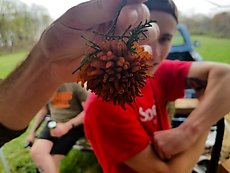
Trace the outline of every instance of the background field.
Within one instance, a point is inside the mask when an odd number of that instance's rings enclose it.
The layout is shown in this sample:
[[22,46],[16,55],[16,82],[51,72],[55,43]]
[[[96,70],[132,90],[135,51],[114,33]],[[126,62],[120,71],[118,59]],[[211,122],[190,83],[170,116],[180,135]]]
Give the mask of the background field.
[[[24,142],[27,132],[20,137],[10,142],[3,147],[3,151],[6,157],[7,161],[12,173],[35,173],[35,167],[32,161],[28,152],[29,150],[23,148]],[[230,64],[230,53],[229,49],[230,45],[230,39],[225,39],[213,38],[205,36],[192,36],[192,40],[199,40],[201,43],[200,47],[196,48],[196,49],[203,57],[206,61],[211,61],[224,62]],[[83,153],[73,150],[63,162],[62,173],[73,173],[77,173],[77,172],[81,173],[85,172],[86,173],[93,173],[97,170],[96,172],[100,172],[95,158],[93,153]],[[10,54],[4,54],[0,55],[0,78],[5,78],[7,74],[9,74],[27,55],[28,51],[21,51],[16,53]],[[4,168],[1,161],[0,164],[0,173],[5,173]],[[82,169],[76,169],[76,167],[80,168]]]
[[0,78],[4,78],[7,74],[9,74],[12,69],[18,65],[16,64],[19,64],[25,57],[27,53],[25,52],[27,51],[21,51],[21,52],[9,54],[5,54],[1,55],[0,53]]
[[[230,49],[229,51],[230,45],[230,39],[225,39],[215,38],[204,36],[192,36],[192,40],[197,40],[201,43],[200,47],[196,48],[196,49],[202,56],[205,60],[210,61],[222,62],[230,64]],[[0,78],[4,78],[12,69],[24,59],[27,54],[27,51],[21,51],[21,52],[10,54],[6,54],[0,55]]]
[[197,40],[201,42],[201,46],[195,49],[202,55],[205,60],[210,61],[222,62],[230,64],[230,49],[229,51],[230,45],[230,39],[216,38],[214,38],[206,36],[192,36],[192,40]]

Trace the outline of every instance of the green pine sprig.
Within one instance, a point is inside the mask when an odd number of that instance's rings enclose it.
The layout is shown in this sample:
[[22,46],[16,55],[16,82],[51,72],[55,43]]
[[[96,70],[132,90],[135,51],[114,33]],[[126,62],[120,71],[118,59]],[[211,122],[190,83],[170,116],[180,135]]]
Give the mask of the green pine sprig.
[[[97,31],[93,31],[93,33],[101,36],[105,38],[105,40],[122,40],[126,45],[129,51],[133,53],[136,53],[135,49],[133,47],[134,42],[138,42],[141,38],[140,39],[141,36],[139,35],[143,35],[146,39],[147,37],[148,36],[144,33],[147,31],[147,28],[152,26],[153,20],[147,21],[147,19],[143,25],[142,21],[138,26],[132,29],[131,28],[132,27],[131,25],[124,31],[122,35],[115,35],[115,31],[118,18],[122,8],[126,5],[127,1],[128,0],[123,0],[119,8],[118,9],[117,13],[116,13],[111,26],[106,34],[95,32]],[[86,40],[90,45],[87,44],[87,45],[95,50],[95,51],[91,53],[84,56],[79,67],[71,73],[73,74],[79,70],[87,63],[91,61],[97,54],[97,53],[101,51],[101,49],[99,45],[88,39],[83,36],[81,37]],[[129,34],[126,33],[130,32],[129,33]]]
[[157,22],[152,20],[148,21],[146,20],[144,24],[141,21],[138,26],[132,29],[130,32],[129,38],[126,44],[126,45],[129,51],[130,50],[132,52],[134,51],[132,47],[133,47],[133,43],[136,42],[137,42],[142,39],[140,37],[142,34],[146,39],[147,37],[148,36],[144,33],[147,32],[147,28],[152,27],[152,23],[153,23]]

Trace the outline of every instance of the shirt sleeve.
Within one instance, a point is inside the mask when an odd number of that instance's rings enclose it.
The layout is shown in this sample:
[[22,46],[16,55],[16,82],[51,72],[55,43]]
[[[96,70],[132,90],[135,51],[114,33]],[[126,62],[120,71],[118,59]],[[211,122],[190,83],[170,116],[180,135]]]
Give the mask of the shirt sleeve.
[[79,84],[74,84],[74,89],[75,87],[74,91],[75,97],[78,98],[79,101],[82,102],[86,101],[87,97],[87,95],[88,91]]
[[187,61],[183,61],[173,60],[175,61],[169,60],[164,60],[160,66],[159,67],[156,73],[156,77],[157,77],[161,86],[161,88],[163,88],[165,94],[164,95],[166,99],[166,100],[171,101],[175,100],[175,99],[183,97],[185,93],[186,83],[186,79],[192,62]]
[[119,163],[124,161],[133,156],[145,148],[149,144],[150,140],[137,118],[133,108],[131,106],[127,106],[125,111],[119,106],[115,106],[111,103],[107,103],[97,100],[86,105],[85,126],[86,135],[89,139],[100,162],[114,163]]

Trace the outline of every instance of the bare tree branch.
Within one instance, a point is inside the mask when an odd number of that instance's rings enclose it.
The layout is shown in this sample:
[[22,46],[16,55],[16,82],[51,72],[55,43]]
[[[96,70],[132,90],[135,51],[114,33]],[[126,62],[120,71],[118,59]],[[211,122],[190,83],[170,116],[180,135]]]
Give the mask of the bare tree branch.
[[221,8],[230,8],[230,5],[221,5],[211,1],[210,0],[206,0],[206,1],[215,6]]

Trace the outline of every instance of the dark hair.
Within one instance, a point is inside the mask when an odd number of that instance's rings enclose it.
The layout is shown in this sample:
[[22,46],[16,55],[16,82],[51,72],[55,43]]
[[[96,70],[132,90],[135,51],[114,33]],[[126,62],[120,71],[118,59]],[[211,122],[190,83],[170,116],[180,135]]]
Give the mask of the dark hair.
[[174,2],[172,1],[174,0],[148,0],[145,4],[149,9],[151,11],[155,10],[158,11],[162,11],[168,13],[172,15],[178,24],[178,11],[176,6]]

